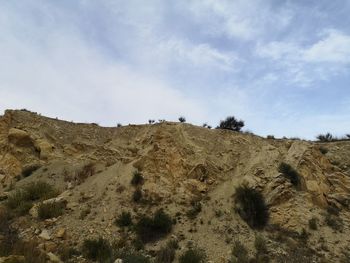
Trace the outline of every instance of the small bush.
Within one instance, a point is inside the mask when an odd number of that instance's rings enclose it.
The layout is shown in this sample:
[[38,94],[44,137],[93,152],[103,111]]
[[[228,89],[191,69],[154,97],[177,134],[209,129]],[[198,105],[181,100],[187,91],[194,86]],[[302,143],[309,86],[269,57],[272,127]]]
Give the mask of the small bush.
[[206,257],[207,259],[205,252],[201,249],[195,248],[191,248],[193,249],[189,249],[182,254],[179,259],[179,262],[182,263],[202,263],[206,262]]
[[22,175],[23,178],[28,177],[34,172],[42,166],[39,164],[32,164],[34,165],[30,165],[23,168],[22,172],[21,176]]
[[102,263],[107,262],[111,259],[112,255],[112,250],[110,245],[108,241],[100,237],[101,238],[97,239],[85,240],[83,244],[82,249],[83,255],[87,258],[91,260],[97,261]]
[[324,142],[330,142],[334,140],[332,139],[334,139],[332,134],[328,133],[327,133],[323,135],[321,134],[316,137],[319,141]]
[[226,129],[239,132],[244,126],[244,122],[242,120],[238,120],[233,116],[229,116],[224,120],[220,121],[220,123],[218,127],[220,129]]
[[76,172],[75,177],[75,179],[79,185],[80,184],[83,183],[87,178],[95,174],[95,164],[91,162],[86,164],[80,169],[80,170]]
[[175,257],[175,252],[177,247],[176,246],[175,247],[173,242],[168,242],[167,244],[158,251],[156,258],[156,263],[171,263],[174,261]]
[[141,201],[143,194],[142,195],[142,190],[138,188],[138,189],[135,190],[133,194],[133,198],[132,196],[133,201],[137,203]]
[[299,174],[293,167],[286,163],[282,162],[279,166],[278,171],[283,174],[286,178],[290,180],[290,181],[298,190],[300,187],[300,176]]
[[132,225],[132,221],[131,214],[132,213],[123,211],[115,221],[116,225],[120,227],[127,227]]
[[339,216],[340,210],[340,209],[332,205],[331,205],[327,207],[327,213],[332,215]]
[[232,257],[231,262],[234,263],[247,263],[249,262],[249,258],[247,249],[246,248],[240,241],[236,240],[234,243],[234,245],[232,251]]
[[317,230],[318,228],[317,222],[318,222],[317,218],[314,217],[310,219],[309,222],[309,228],[312,230]]
[[181,118],[180,116],[178,120],[182,123],[186,122],[186,121],[185,117],[181,116]]
[[237,210],[243,220],[245,220],[250,227],[260,229],[264,227],[268,223],[269,215],[268,208],[263,197],[261,193],[254,189],[250,188],[246,186],[241,186],[236,189],[236,200]]
[[325,218],[325,220],[326,224],[334,230],[338,231],[342,231],[343,227],[343,223],[341,219],[341,218],[338,217],[330,214],[327,214]]
[[171,232],[173,222],[170,216],[166,214],[163,210],[158,210],[153,217],[153,218],[145,216],[141,217],[136,226],[136,232],[140,239],[144,242],[151,242],[156,240],[162,237]]
[[40,219],[47,219],[57,217],[63,214],[64,212],[65,206],[63,203],[57,202],[54,202],[50,203],[41,203],[38,207],[38,215]]
[[202,208],[202,207],[201,203],[197,201],[198,202],[193,202],[191,203],[192,207],[186,214],[188,217],[188,218],[192,219],[196,218],[197,215],[201,212]]
[[143,176],[142,175],[139,171],[134,171],[132,181],[131,179],[131,183],[133,186],[137,186],[143,184],[144,180]]
[[266,254],[268,252],[266,242],[262,235],[257,235],[255,238],[255,240],[254,245],[257,252],[257,254]]
[[27,194],[27,200],[30,201],[44,200],[52,198],[57,196],[58,192],[54,187],[47,183],[43,181],[36,181],[38,182],[31,183],[24,187],[23,189]]
[[10,194],[6,202],[7,207],[14,210],[18,215],[25,215],[32,206],[34,201],[43,200],[47,199],[52,198],[58,195],[58,191],[45,182],[39,181],[38,182],[32,183],[20,189],[15,190],[14,192]]
[[324,147],[319,147],[320,152],[324,155],[328,153],[328,149]]
[[267,135],[267,139],[275,139],[274,135]]

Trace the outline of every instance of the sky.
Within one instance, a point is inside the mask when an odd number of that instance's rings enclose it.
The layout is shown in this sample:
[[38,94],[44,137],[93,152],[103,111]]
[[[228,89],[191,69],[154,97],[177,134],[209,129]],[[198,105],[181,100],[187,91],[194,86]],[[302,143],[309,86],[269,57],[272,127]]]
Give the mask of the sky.
[[199,125],[206,122],[214,127],[227,116],[234,116],[245,121],[245,129],[262,136],[271,135],[314,139],[317,134],[329,132],[339,136],[350,132],[350,0],[203,0],[101,0],[97,1],[91,0],[0,0],[0,114],[6,109],[27,109],[48,116],[78,122],[94,122],[104,126],[114,126],[118,123],[146,123],[149,119],[177,121],[179,116],[185,116],[188,122]]

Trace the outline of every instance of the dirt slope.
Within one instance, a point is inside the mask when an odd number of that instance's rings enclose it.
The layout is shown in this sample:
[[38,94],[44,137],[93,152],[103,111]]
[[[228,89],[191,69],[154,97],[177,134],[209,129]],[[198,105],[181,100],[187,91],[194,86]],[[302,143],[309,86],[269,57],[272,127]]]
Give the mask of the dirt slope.
[[[0,119],[0,193],[4,200],[15,189],[34,181],[43,180],[55,186],[67,204],[64,214],[53,220],[40,220],[28,214],[15,219],[12,224],[20,230],[23,239],[34,239],[41,243],[41,249],[55,253],[62,244],[79,247],[85,239],[101,236],[111,241],[126,238],[128,243],[136,236],[131,230],[126,233],[114,224],[115,218],[123,211],[130,211],[135,220],[143,214],[151,214],[161,207],[177,221],[168,237],[145,246],[144,252],[152,256],[167,239],[176,237],[180,245],[177,257],[193,243],[207,252],[209,262],[228,262],[234,241],[239,240],[246,245],[251,255],[255,253],[254,242],[257,231],[250,228],[235,211],[234,200],[235,188],[244,184],[261,191],[269,207],[270,215],[268,226],[258,233],[266,238],[272,262],[293,262],[277,260],[288,253],[289,242],[297,242],[293,236],[284,243],[279,238],[287,233],[302,233],[304,228],[308,234],[307,246],[313,251],[313,262],[339,262],[350,243],[350,214],[348,209],[350,197],[350,141],[322,144],[296,140],[283,140],[265,139],[254,135],[222,130],[212,130],[188,124],[166,122],[149,125],[133,125],[111,128],[100,127],[95,124],[78,124],[45,117],[26,111],[7,111]],[[278,172],[280,162],[286,162],[295,168],[301,176],[301,189],[297,190],[285,177]],[[131,201],[135,188],[129,183],[136,169],[142,172],[144,179],[142,191],[145,202],[140,204]],[[337,217],[342,223],[341,229],[333,229],[325,220],[329,206],[338,208],[340,212]],[[194,201],[200,202],[202,209],[193,220],[185,215],[191,208]],[[23,179],[22,171],[33,165],[41,166],[29,176]],[[309,220],[314,217],[318,219],[318,230],[309,230]],[[43,240],[39,235],[43,229],[48,231],[51,240]],[[55,232],[65,229],[65,238],[55,238]],[[91,174],[81,175],[84,168],[91,169]],[[83,257],[77,257],[71,262],[85,262]],[[327,148],[327,153],[321,153],[320,148]]]

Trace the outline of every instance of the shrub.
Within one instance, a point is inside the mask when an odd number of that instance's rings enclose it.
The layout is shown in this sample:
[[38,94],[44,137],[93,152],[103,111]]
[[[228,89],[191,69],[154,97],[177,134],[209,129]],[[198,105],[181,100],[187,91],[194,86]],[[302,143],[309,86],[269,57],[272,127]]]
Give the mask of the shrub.
[[320,152],[324,155],[328,153],[328,149],[324,147],[319,147]]
[[131,183],[133,186],[137,186],[143,184],[144,180],[143,176],[142,175],[139,171],[135,170],[137,171],[134,171],[132,181],[131,179]]
[[131,214],[132,213],[123,211],[115,221],[115,224],[120,227],[127,227],[132,225],[132,221]]
[[135,190],[133,194],[133,201],[137,203],[138,202],[142,199],[142,190],[138,188],[138,189]]
[[309,222],[309,228],[313,230],[317,230],[318,227],[317,222],[318,221],[317,218],[314,217],[310,219]]
[[293,167],[286,163],[282,162],[279,166],[278,171],[283,174],[286,178],[290,180],[290,181],[298,190],[300,187],[300,176],[299,174]]
[[341,219],[341,218],[338,217],[330,214],[327,214],[325,218],[325,220],[326,224],[334,230],[338,231],[342,231],[343,227],[343,223]]
[[110,245],[108,241],[100,237],[99,239],[84,240],[82,248],[83,255],[87,258],[91,260],[97,261],[102,263],[106,262],[111,259],[112,255],[112,250]]
[[240,131],[244,126],[244,121],[240,120],[238,120],[233,116],[229,116],[224,120],[220,121],[220,123],[218,127],[220,129],[226,129],[236,131]]
[[79,185],[80,184],[83,183],[87,178],[95,174],[95,164],[91,162],[86,164],[81,168],[81,169],[77,171],[75,175],[75,179]]
[[321,134],[316,137],[319,141],[324,142],[331,142],[333,139],[333,135],[329,133],[327,133],[324,135]]
[[[177,247],[176,245],[175,247],[173,242],[168,242],[166,245],[159,250],[156,256],[156,263],[170,263],[174,261],[175,257],[175,251]],[[176,244],[177,246],[177,243]]]
[[275,139],[274,135],[267,135],[267,139]]
[[156,240],[162,237],[171,232],[173,223],[171,217],[162,210],[158,210],[154,215],[153,218],[145,216],[141,217],[136,226],[136,232],[140,239],[144,242],[151,242]]
[[41,203],[38,207],[38,215],[40,219],[47,219],[57,217],[63,214],[65,207],[65,205],[61,202],[53,202],[51,203]]
[[249,258],[247,249],[246,248],[240,241],[236,240],[234,243],[234,245],[232,251],[232,257],[231,262],[234,263],[247,263],[249,262]]
[[266,242],[262,235],[257,235],[255,238],[255,240],[254,245],[257,252],[257,254],[266,254],[268,252]]
[[43,200],[47,199],[52,198],[58,195],[58,191],[45,182],[39,181],[37,182],[28,184],[28,185],[20,189],[15,190],[14,192],[10,194],[6,202],[7,207],[14,210],[17,214],[22,215],[26,214],[32,206],[34,201]]
[[197,215],[201,212],[202,208],[202,207],[201,203],[197,201],[198,202],[193,202],[191,203],[192,207],[187,213],[186,213],[189,218],[192,219],[196,218]]
[[341,210],[333,205],[331,205],[327,207],[327,213],[332,215],[339,216],[340,211]]
[[191,248],[193,249],[189,249],[182,254],[179,259],[179,262],[182,263],[202,263],[206,262],[206,256],[205,252],[201,249],[195,248]]
[[180,116],[178,120],[182,123],[186,122],[186,121],[185,117],[181,116],[181,118]]
[[22,177],[28,177],[34,172],[42,166],[39,164],[32,164],[34,165],[30,165],[23,168],[22,173]]
[[47,183],[43,181],[38,181],[29,184],[22,189],[27,193],[27,200],[33,201],[49,199],[57,196],[58,192],[54,187]]
[[238,206],[237,210],[243,220],[245,220],[250,227],[260,229],[264,227],[268,223],[269,215],[268,208],[263,197],[261,193],[254,189],[250,188],[246,186],[241,186],[236,189],[236,203]]

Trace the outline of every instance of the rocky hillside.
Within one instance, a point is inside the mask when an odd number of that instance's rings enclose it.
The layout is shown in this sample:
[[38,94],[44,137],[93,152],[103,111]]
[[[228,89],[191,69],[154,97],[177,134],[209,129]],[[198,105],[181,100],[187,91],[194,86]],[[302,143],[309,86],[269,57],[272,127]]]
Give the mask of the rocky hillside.
[[[0,219],[0,262],[125,262],[249,262],[243,258],[250,258],[251,262],[349,262],[350,226],[350,141],[319,143],[297,140],[264,139],[258,136],[226,130],[204,128],[184,123],[165,122],[148,125],[132,125],[108,128],[92,124],[73,123],[45,117],[31,112],[7,110],[0,118]],[[261,194],[268,213],[268,222],[259,228],[254,228],[242,213],[235,189],[241,186]],[[297,183],[279,168],[282,162],[286,164],[296,173]],[[151,220],[154,214],[161,214],[162,224],[158,225]],[[205,255],[204,261],[196,261],[195,256],[199,258]],[[171,218],[171,225],[163,223]],[[142,229],[146,223],[152,227]]]

